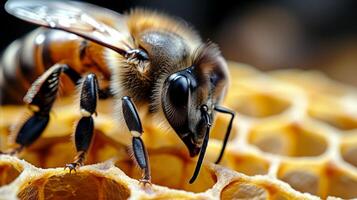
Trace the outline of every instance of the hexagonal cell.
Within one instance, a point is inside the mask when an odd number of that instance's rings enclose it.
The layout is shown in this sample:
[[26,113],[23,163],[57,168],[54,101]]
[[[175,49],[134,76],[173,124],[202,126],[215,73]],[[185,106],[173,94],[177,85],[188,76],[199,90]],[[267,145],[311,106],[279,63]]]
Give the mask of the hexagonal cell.
[[[236,171],[250,176],[257,175],[263,175],[267,174],[270,166],[270,161],[262,156],[247,152],[236,151],[236,149],[230,148],[234,145],[230,144],[232,145],[228,145],[219,164],[228,168]],[[222,147],[222,141],[211,141],[207,149],[206,154],[205,161],[214,163],[217,160]],[[239,147],[243,149],[246,146]]]
[[357,198],[357,178],[356,173],[351,172],[338,167],[339,166],[331,162],[327,162],[325,166],[324,176],[326,177],[326,192],[322,198],[326,198],[328,196],[332,196],[339,197],[344,199],[348,199]]
[[311,95],[308,110],[308,114],[312,117],[324,122],[339,129],[344,130],[351,130],[357,128],[357,117],[351,114],[341,102],[339,98],[329,96],[325,95]]
[[357,137],[354,135],[353,135],[346,137],[342,138],[340,145],[340,151],[343,159],[350,164],[356,167],[357,169],[357,156],[356,158],[357,152]]
[[229,108],[234,110],[241,114],[253,117],[261,118],[279,114],[286,110],[291,106],[290,102],[283,98],[277,96],[271,93],[259,91],[254,91],[251,89],[244,88],[240,88],[239,92],[233,93],[229,93],[225,102],[225,103]]
[[273,75],[281,80],[291,83],[305,90],[307,93],[310,102],[308,109],[308,114],[313,117],[320,120],[325,122],[337,128],[344,130],[349,130],[357,128],[357,120],[355,116],[349,114],[349,109],[344,106],[340,98],[344,96],[351,92],[349,88],[337,82],[333,81],[320,72],[314,71],[288,70],[283,71],[278,71],[273,73]]
[[121,183],[116,182],[110,179],[86,173],[78,172],[74,174],[54,175],[45,178],[41,178],[24,185],[20,190],[17,196],[21,199],[37,199],[41,197],[44,199],[81,199],[85,200],[96,199],[125,199],[129,198],[130,194],[129,188],[125,185]]
[[322,172],[323,166],[322,162],[321,164],[317,163],[305,162],[285,162],[281,164],[277,173],[277,178],[289,184],[293,188],[298,191],[303,192],[307,192],[314,195],[321,195],[322,193],[320,190],[321,186],[321,182],[320,177]]
[[327,142],[325,137],[321,134],[321,130],[319,130],[314,127],[307,127],[305,123],[300,124],[296,123],[285,122],[281,119],[277,120],[272,120],[266,121],[253,127],[250,132],[248,138],[249,143],[253,144],[263,151],[271,153],[280,155],[300,157],[309,156],[317,156],[323,154],[327,148]]
[[0,187],[4,185],[10,184],[10,183],[18,177],[21,173],[23,169],[19,169],[19,167],[16,167],[10,163],[0,163]]
[[260,186],[253,183],[249,183],[241,181],[236,181],[227,185],[222,191],[220,197],[222,200],[243,199],[249,199],[264,200],[269,198],[269,193],[265,188]]
[[269,161],[265,160],[261,157],[253,155],[245,154],[229,154],[231,155],[227,155],[227,160],[229,160],[229,164],[226,166],[232,169],[241,173],[243,173],[250,176],[267,174],[269,169],[270,165]]
[[[200,173],[196,180],[193,184],[189,184],[189,180],[193,173],[196,163],[194,160],[192,160],[182,153],[178,152],[170,151],[170,149],[165,150],[156,152],[149,150],[149,160],[151,169],[152,183],[159,185],[165,186],[171,188],[184,190],[194,192],[203,192],[213,187],[217,180],[215,173],[210,169],[203,165],[201,169]],[[116,163],[116,164],[120,169],[124,171],[126,175],[138,180],[141,178],[142,172],[132,160],[122,160]]]
[[277,200],[300,199],[308,199],[300,194],[288,192],[287,188],[284,188],[282,185],[273,183],[274,182],[268,181],[268,182],[258,178],[248,179],[241,177],[241,179],[232,182],[225,186],[222,190],[220,196],[221,199],[228,200],[234,199],[235,200],[250,199],[263,200],[268,199]]

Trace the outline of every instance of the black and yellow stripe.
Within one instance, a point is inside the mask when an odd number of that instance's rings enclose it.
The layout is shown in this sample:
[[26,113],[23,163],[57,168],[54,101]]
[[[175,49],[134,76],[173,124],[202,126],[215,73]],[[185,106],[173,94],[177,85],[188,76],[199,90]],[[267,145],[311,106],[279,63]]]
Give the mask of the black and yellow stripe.
[[[3,53],[0,63],[0,100],[1,104],[18,104],[22,103],[22,99],[33,82],[50,67],[57,63],[62,63],[67,64],[76,71],[81,74],[86,73],[93,72],[102,74],[105,79],[109,80],[110,75],[102,56],[103,47],[95,44],[75,35],[62,31],[54,30],[43,28],[38,28],[25,36],[15,41],[8,46]],[[73,87],[69,82],[68,78],[64,77],[62,79],[65,94],[68,87]]]

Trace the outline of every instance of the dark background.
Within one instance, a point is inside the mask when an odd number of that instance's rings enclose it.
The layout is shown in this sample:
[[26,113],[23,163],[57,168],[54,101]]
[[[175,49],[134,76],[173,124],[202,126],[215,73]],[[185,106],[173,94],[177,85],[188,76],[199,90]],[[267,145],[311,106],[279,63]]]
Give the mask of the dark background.
[[[256,0],[239,0],[232,3],[227,0],[197,1],[189,0],[172,1],[144,0],[88,0],[88,2],[117,11],[121,13],[135,7],[148,7],[175,16],[179,16],[194,26],[201,34],[205,40],[209,39],[219,44],[224,55],[228,59],[251,64],[263,70],[268,70],[278,68],[311,68],[321,70],[334,78],[357,86],[357,1],[351,0],[283,0],[260,1]],[[1,22],[0,41],[0,49],[4,48],[13,40],[23,35],[36,27],[13,17],[4,12],[3,6],[4,0],[1,4],[0,17]]]

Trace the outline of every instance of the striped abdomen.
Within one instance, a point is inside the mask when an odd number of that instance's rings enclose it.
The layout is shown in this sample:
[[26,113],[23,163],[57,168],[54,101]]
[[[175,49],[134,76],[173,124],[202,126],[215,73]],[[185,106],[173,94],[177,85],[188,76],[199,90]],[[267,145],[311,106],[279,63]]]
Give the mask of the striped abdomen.
[[[77,36],[72,34],[61,31],[42,28],[38,28],[27,35],[23,38],[17,40],[10,44],[3,53],[0,66],[0,95],[2,104],[15,103],[22,103],[22,99],[33,82],[44,72],[53,65],[60,62],[68,65],[78,72],[82,74],[90,72],[96,72],[101,79],[109,80],[110,75],[103,60],[103,47],[102,47]],[[64,94],[73,91],[73,85],[67,77],[63,76],[62,90]]]

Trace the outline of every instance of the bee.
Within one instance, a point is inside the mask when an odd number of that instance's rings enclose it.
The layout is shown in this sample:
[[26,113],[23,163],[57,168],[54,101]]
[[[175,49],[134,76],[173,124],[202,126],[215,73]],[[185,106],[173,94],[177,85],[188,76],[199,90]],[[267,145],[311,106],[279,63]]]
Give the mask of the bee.
[[[119,117],[118,122],[126,125],[132,137],[132,147],[135,159],[143,172],[141,183],[151,183],[151,178],[147,152],[141,136],[143,132],[141,118],[138,113],[142,111],[147,115],[157,117],[174,130],[187,148],[191,158],[199,155],[195,170],[189,182],[193,183],[198,176],[205,154],[209,138],[210,129],[217,111],[231,116],[220,153],[216,163],[220,163],[231,131],[232,124],[235,114],[230,110],[220,105],[226,93],[229,81],[227,65],[216,44],[209,42],[203,42],[195,30],[183,21],[163,14],[147,10],[136,9],[122,15],[108,9],[85,3],[69,1],[11,0],[6,3],[5,8],[7,12],[21,19],[42,26],[21,39],[14,42],[6,49],[1,60],[2,70],[0,74],[3,78],[0,86],[5,100],[18,99],[20,95],[24,95],[23,101],[28,104],[32,112],[31,117],[21,125],[16,135],[16,142],[19,146],[11,152],[17,153],[37,140],[45,129],[50,119],[49,113],[58,94],[59,83],[70,86],[72,81],[80,90],[79,110],[81,117],[75,126],[74,141],[77,153],[74,162],[66,165],[71,171],[83,165],[93,136],[94,122],[98,99],[113,98],[116,107],[115,111]],[[65,79],[61,76],[65,75],[69,78]]]

